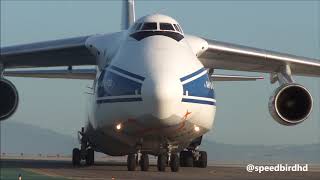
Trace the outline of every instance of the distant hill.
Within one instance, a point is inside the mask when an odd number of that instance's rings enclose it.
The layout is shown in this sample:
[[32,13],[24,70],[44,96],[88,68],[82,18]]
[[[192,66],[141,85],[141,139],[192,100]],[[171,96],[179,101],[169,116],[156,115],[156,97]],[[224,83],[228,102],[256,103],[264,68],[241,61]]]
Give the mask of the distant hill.
[[[278,145],[274,146],[254,145],[235,145],[212,142],[208,141],[204,139],[200,148],[206,150],[208,154],[208,158],[213,161],[230,162],[274,162],[283,163],[287,162],[308,163],[320,163],[320,144],[298,145]],[[0,122],[1,138],[1,153],[16,153],[20,154],[22,152],[26,154],[59,154],[70,155],[73,148],[79,146],[76,138],[69,136],[60,134],[48,129],[38,127],[31,125],[15,122]]]
[[46,129],[23,123],[6,121],[7,122],[1,122],[0,126],[1,134],[1,153],[15,153],[36,154],[40,153],[47,154],[71,154],[73,148],[78,145],[77,139],[69,136],[60,134],[48,129]]

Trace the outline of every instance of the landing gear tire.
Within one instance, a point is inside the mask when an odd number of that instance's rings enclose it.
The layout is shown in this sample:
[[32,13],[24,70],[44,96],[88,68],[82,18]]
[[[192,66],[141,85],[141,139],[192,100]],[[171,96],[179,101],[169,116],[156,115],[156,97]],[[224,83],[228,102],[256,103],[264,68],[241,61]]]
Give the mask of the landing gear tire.
[[129,154],[127,158],[127,167],[128,171],[135,171],[136,167],[136,163],[137,165],[136,160],[136,155],[134,154]]
[[179,171],[179,162],[180,164],[179,160],[179,156],[176,154],[172,154],[170,158],[170,167],[172,172],[176,172]]
[[81,157],[80,150],[78,148],[74,148],[72,154],[72,162],[73,166],[79,166],[80,165]]
[[207,153],[204,151],[200,151],[199,154],[200,152],[200,156],[198,162],[198,167],[202,168],[206,168],[207,166]]
[[161,155],[158,155],[157,165],[158,171],[164,172],[166,168],[167,162],[167,156],[163,154],[159,154]]
[[149,159],[148,154],[143,153],[141,156],[140,164],[141,170],[142,171],[148,171],[149,167]]
[[90,149],[87,149],[86,161],[86,165],[88,165],[89,166],[94,164],[94,150],[92,148],[88,148]]
[[188,152],[184,151],[181,151],[180,154],[180,167],[185,167],[185,161],[186,153]]
[[184,158],[184,163],[185,167],[194,167],[194,162],[193,153],[191,151],[187,151],[186,156]]
[[180,166],[183,167],[193,167],[194,165],[194,160],[192,151],[181,151],[180,154]]

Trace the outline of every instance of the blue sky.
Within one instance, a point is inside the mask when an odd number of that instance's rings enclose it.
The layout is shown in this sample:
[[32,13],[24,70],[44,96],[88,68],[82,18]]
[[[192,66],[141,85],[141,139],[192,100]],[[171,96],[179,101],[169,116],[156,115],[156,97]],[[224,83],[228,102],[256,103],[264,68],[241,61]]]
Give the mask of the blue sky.
[[[320,1],[136,1],[137,17],[156,12],[166,14],[176,19],[181,25],[185,33],[213,39],[283,52],[320,59]],[[313,95],[315,100],[314,112],[308,120],[301,124],[294,127],[287,127],[277,124],[268,113],[268,101],[271,94],[278,85],[271,85],[268,80],[270,75],[262,74],[266,80],[255,82],[216,82],[218,109],[214,129],[204,137],[208,140],[234,144],[308,144],[320,141],[320,79],[295,77],[296,81],[307,87]],[[4,46],[85,35],[119,31],[121,15],[121,1],[115,1],[10,1],[1,1],[1,47]],[[92,82],[77,80],[58,80],[10,78],[17,87],[20,95],[20,102],[18,112],[7,121],[17,121],[31,124],[50,129],[60,133],[75,136],[77,131],[86,122],[86,86]],[[258,73],[235,72],[229,71],[224,73],[256,75]]]

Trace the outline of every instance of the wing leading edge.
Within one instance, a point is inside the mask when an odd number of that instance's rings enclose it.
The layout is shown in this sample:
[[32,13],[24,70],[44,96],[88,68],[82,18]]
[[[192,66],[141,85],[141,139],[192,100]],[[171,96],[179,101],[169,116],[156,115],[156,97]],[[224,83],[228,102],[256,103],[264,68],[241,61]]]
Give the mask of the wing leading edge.
[[94,55],[92,55],[85,45],[86,40],[91,36],[82,36],[84,37],[79,37],[57,40],[41,42],[22,45],[13,46],[1,48],[1,56],[0,63],[6,68],[14,68],[37,67],[67,66],[84,65],[95,65],[96,63]]
[[5,76],[16,77],[22,77],[41,78],[53,78],[72,79],[79,79],[94,80],[96,77],[96,69],[92,69],[94,68],[90,69],[75,69],[67,70],[69,69],[61,70],[15,70],[5,71],[4,74]]
[[283,71],[283,69],[289,66],[292,74],[295,75],[307,76],[320,77],[320,60],[303,57],[271,51],[255,48],[212,40],[204,39],[208,43],[207,47],[203,53],[199,57],[199,59],[203,64],[206,68],[221,69],[231,70],[246,71],[256,72],[271,73],[277,73]]

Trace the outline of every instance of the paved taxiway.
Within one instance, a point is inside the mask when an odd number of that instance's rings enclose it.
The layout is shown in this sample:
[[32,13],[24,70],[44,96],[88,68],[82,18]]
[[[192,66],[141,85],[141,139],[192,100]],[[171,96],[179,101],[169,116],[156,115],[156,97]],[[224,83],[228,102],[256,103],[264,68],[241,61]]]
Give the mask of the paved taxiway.
[[70,179],[84,180],[88,180],[119,179],[149,179],[162,180],[179,179],[183,180],[188,179],[229,179],[286,179],[290,180],[297,179],[320,179],[320,166],[310,165],[310,172],[264,172],[260,174],[256,172],[252,173],[247,173],[245,166],[237,165],[220,165],[210,166],[204,169],[200,168],[180,168],[180,172],[176,173],[171,172],[169,166],[166,172],[158,172],[156,166],[152,165],[148,172],[141,172],[138,167],[136,172],[128,172],[126,168],[126,164],[123,162],[110,161],[112,162],[97,162],[96,165],[90,167],[84,166],[76,168],[71,166],[70,161],[62,160],[41,160],[1,159],[1,168],[10,168],[19,169],[46,176]]

